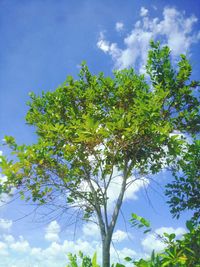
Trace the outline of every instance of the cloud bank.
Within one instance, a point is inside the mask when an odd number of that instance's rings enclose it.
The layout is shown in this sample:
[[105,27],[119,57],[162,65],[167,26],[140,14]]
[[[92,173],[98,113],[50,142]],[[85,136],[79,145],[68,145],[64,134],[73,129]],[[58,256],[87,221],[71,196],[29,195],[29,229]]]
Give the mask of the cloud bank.
[[[2,226],[4,231],[0,233],[0,257],[1,259],[0,266],[5,267],[25,267],[29,266],[40,267],[65,267],[68,260],[67,256],[69,252],[73,254],[78,254],[80,250],[86,255],[94,256],[93,255],[96,250],[98,257],[99,262],[101,258],[101,245],[98,228],[94,224],[90,223],[83,225],[82,230],[82,234],[75,240],[71,240],[66,237],[65,239],[61,240],[61,228],[59,224],[56,220],[52,221],[46,228],[44,232],[42,230],[41,232],[43,239],[48,241],[51,243],[45,246],[44,247],[45,242],[42,242],[42,245],[37,247],[31,245],[31,243],[22,236],[15,237],[11,234],[7,233],[6,229],[12,227],[12,221],[0,220]],[[133,250],[125,247],[125,248],[117,250],[117,255],[115,249],[111,247],[112,261],[118,261],[118,255],[122,260],[126,255],[134,256],[138,254]],[[128,233],[118,229],[114,232],[114,236],[116,243],[121,243],[127,239]]]
[[[31,243],[22,236],[14,237],[13,235],[6,232],[6,227],[4,228],[4,232],[0,234],[0,257],[1,259],[0,266],[5,267],[25,267],[29,266],[38,267],[65,267],[68,260],[67,253],[77,254],[80,250],[86,255],[92,256],[96,251],[97,253],[99,263],[101,260],[101,245],[98,233],[98,230],[95,224],[89,223],[82,226],[82,235],[75,240],[69,240],[67,237],[61,241],[60,230],[61,228],[58,222],[54,219],[46,228],[42,237],[51,243],[45,246],[44,243],[40,246],[32,246]],[[143,251],[137,251],[123,246],[123,248],[111,247],[111,262],[119,262],[123,263],[123,259],[128,256],[137,259],[144,257],[148,257],[151,253],[153,247],[156,251],[160,251],[164,249],[165,245],[162,241],[155,236],[158,235],[163,235],[164,232],[176,234],[178,238],[185,233],[185,229],[180,227],[179,228],[167,227],[161,227],[155,230],[156,235],[151,233],[141,240],[141,244]],[[118,229],[113,233],[113,241],[115,245],[126,241],[131,234]],[[2,222],[11,227],[12,225],[12,221]],[[47,238],[48,233],[55,234]]]

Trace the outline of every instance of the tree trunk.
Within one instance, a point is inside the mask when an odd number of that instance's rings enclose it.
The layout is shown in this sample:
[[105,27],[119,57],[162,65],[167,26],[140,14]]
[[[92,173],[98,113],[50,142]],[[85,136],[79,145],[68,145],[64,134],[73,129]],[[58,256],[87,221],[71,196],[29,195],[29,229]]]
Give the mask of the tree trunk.
[[126,182],[128,177],[127,174],[127,162],[126,160],[125,164],[123,181],[121,187],[120,193],[118,197],[117,202],[112,215],[112,219],[111,220],[110,225],[105,224],[105,223],[102,218],[101,209],[96,209],[96,211],[99,223],[101,233],[102,241],[102,267],[110,267],[110,247],[113,233],[116,223],[122,203],[124,195],[124,193],[126,189]]
[[102,239],[102,267],[110,267],[110,250],[111,238],[107,236],[106,237]]

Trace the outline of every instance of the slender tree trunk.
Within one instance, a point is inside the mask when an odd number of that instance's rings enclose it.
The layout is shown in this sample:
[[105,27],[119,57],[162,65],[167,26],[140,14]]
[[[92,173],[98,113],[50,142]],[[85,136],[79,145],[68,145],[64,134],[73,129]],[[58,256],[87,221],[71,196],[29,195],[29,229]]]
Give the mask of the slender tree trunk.
[[116,205],[113,212],[111,221],[109,225],[105,224],[105,223],[102,218],[101,209],[100,212],[97,210],[96,210],[99,222],[100,229],[101,233],[102,241],[102,267],[110,267],[110,247],[113,233],[116,223],[122,203],[124,195],[124,193],[126,189],[126,182],[128,177],[127,174],[127,162],[126,160],[125,165],[123,179],[123,181],[121,187],[120,193],[118,197]]
[[110,251],[111,237],[107,236],[104,238],[102,238],[102,267],[110,267]]

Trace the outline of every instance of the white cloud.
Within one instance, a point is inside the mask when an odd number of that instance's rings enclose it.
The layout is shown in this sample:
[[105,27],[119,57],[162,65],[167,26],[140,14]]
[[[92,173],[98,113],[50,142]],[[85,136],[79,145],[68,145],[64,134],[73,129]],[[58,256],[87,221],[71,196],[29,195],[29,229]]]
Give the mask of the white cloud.
[[115,62],[121,55],[121,49],[119,49],[116,43],[112,43],[108,42],[105,38],[105,36],[103,32],[100,32],[99,38],[97,43],[97,47],[105,53],[106,53],[112,56],[112,58]]
[[119,32],[123,31],[124,27],[124,24],[122,22],[118,22],[115,24],[115,28],[117,32]]
[[7,250],[7,244],[3,242],[0,241],[0,255],[3,256],[7,256],[9,254]]
[[110,48],[110,46],[109,42],[105,40],[105,37],[103,32],[100,32],[100,34],[99,39],[97,43],[97,47],[102,50],[102,51],[106,53],[109,52]]
[[15,242],[15,238],[11,235],[3,235],[3,240],[4,238],[5,243],[10,244],[14,243]]
[[199,41],[200,37],[200,32],[194,32],[193,29],[194,24],[197,22],[197,18],[193,15],[189,17],[186,17],[183,12],[179,11],[174,8],[165,7],[163,11],[163,16],[160,20],[158,17],[152,18],[148,17],[148,10],[143,7],[142,6],[140,14],[142,16],[140,20],[137,21],[131,31],[124,40],[124,48],[120,48],[117,43],[113,43],[107,40],[102,32],[100,33],[98,42],[97,43],[97,47],[105,53],[111,56],[114,63],[114,67],[118,69],[122,69],[131,66],[138,67],[140,72],[144,72],[144,67],[146,63],[147,54],[149,47],[149,41],[152,39],[156,40],[157,39],[162,40],[162,43],[168,45],[172,51],[172,55],[175,57],[180,55],[181,53],[185,53],[189,52],[192,44]]
[[[115,170],[113,174],[113,178],[108,188],[107,194],[108,194],[108,206],[109,212],[113,208],[118,197],[120,192],[122,181],[122,176]],[[127,183],[129,183],[129,185],[125,192],[124,197],[124,201],[129,200],[136,200],[137,198],[137,194],[140,189],[149,184],[149,180],[143,177],[142,177],[139,179],[135,179],[135,177],[133,176],[128,179]]]
[[46,249],[45,249],[43,253],[44,253],[44,255],[48,258],[55,258],[59,257],[60,256],[58,255],[63,256],[62,253],[64,252],[63,249],[62,245],[55,242],[52,242],[50,246]]
[[11,199],[9,195],[5,193],[2,193],[0,196],[0,207],[4,207],[10,200]]
[[[107,207],[108,217],[113,213],[115,206],[117,200],[119,196],[123,181],[122,172],[120,172],[116,166],[114,166],[111,181],[108,180],[110,179],[110,178],[109,174],[105,179],[106,184],[109,181],[109,185],[106,192],[107,194]],[[137,180],[135,176],[131,176],[127,181],[127,187],[124,196],[123,200],[136,200],[138,191],[145,186],[148,186],[149,182],[148,178],[143,177],[139,177]],[[94,234],[92,233],[97,231],[97,226],[94,225],[96,224],[86,224],[83,228],[84,234],[91,236]],[[80,191],[88,192],[90,191],[90,187],[86,181],[82,181],[79,187]],[[94,188],[98,190],[98,186],[101,186],[104,190],[104,182],[99,179],[95,182],[93,179],[92,183]],[[97,146],[96,149],[99,152],[102,159],[105,158],[104,151],[105,147],[101,145],[102,146]],[[89,161],[96,166],[96,160],[94,156],[89,156]],[[79,199],[79,203],[77,202],[80,206],[85,204],[85,200]],[[99,169],[99,174],[101,173],[101,169]]]
[[[123,180],[123,178],[121,174],[115,166],[114,168],[111,181],[110,180],[109,186],[107,190],[107,207],[108,215],[111,215],[115,206],[117,200],[120,193],[121,188]],[[137,180],[135,176],[132,176],[127,180],[127,184],[130,184],[128,185],[124,195],[124,201],[129,200],[136,200],[138,191],[140,190],[149,184],[149,180],[148,179],[144,177],[139,177]],[[80,190],[87,192],[91,191],[87,182],[82,182],[80,185]],[[79,200],[79,205],[84,204],[84,200]],[[93,180],[93,185],[95,189],[97,189],[97,185]],[[99,186],[100,186],[104,187],[103,182],[101,185],[98,180]],[[85,226],[85,232],[88,228],[88,226]],[[89,234],[92,235],[92,231],[87,231],[91,233]],[[95,230],[94,229],[94,225],[91,229]],[[109,179],[109,177],[106,178]],[[108,182],[108,180],[105,181]]]
[[126,200],[133,199],[131,200],[136,200],[138,198],[137,195],[137,194],[140,189],[145,187],[149,185],[149,180],[147,178],[143,177],[139,178],[141,179],[134,180],[134,177],[130,178],[129,178],[128,182],[132,183],[131,184],[127,189],[125,193],[125,195],[124,199]]
[[19,239],[19,241],[14,242],[16,243],[11,243],[10,248],[15,251],[18,252],[22,253],[27,252],[30,248],[29,242],[26,240],[24,240],[23,236],[20,236]]
[[117,262],[123,264],[127,267],[132,267],[133,265],[133,263],[129,263],[124,260],[125,257],[130,257],[134,259],[138,259],[142,257],[143,255],[137,253],[135,250],[125,247],[123,249],[119,250],[117,250],[117,254],[114,248],[112,246],[111,251],[111,262],[115,263]]
[[158,228],[155,232],[160,235],[163,235],[163,233],[167,233],[170,234],[175,233],[176,236],[179,236],[184,234],[185,232],[186,234],[186,230],[184,228],[180,227],[176,228],[176,229],[172,227],[162,227]]
[[[10,266],[23,267],[31,266],[38,267],[50,267],[65,266],[67,263],[67,255],[70,251],[73,254],[78,254],[79,251],[81,251],[86,255],[93,256],[94,252],[97,251],[97,258],[99,263],[101,264],[101,243],[97,240],[96,235],[88,242],[86,234],[74,241],[65,239],[63,242],[58,243],[54,241],[47,247],[32,247],[28,241],[21,236],[17,239],[10,235],[6,235],[8,236],[3,236],[3,241],[0,241],[0,248],[1,262],[2,266],[6,267]],[[152,248],[159,250],[163,248],[163,244],[157,240],[150,233],[142,242],[145,253],[137,252],[135,250],[125,247],[121,249],[111,247],[111,262],[117,262],[121,261],[123,264],[123,259],[128,256],[137,259],[145,256],[152,251]],[[180,236],[186,231],[182,228],[178,228],[174,229],[171,227],[162,227],[156,230],[156,234],[163,234],[163,232],[171,233],[173,232]],[[118,238],[118,242],[122,241],[128,238],[126,233],[118,229],[114,232],[113,238]],[[55,222],[53,227],[52,225],[51,227],[56,229]],[[88,226],[92,226],[89,223]]]
[[83,231],[84,236],[95,237],[95,239],[99,239],[99,228],[97,224],[90,222],[91,223],[84,224],[82,231]]
[[180,227],[175,229],[176,228],[168,227],[160,227],[162,228],[158,228],[155,232],[155,234],[150,233],[142,240],[142,244],[143,248],[146,253],[151,253],[153,248],[156,251],[162,251],[166,246],[166,245],[158,236],[158,235],[161,236],[164,234],[162,233],[169,233],[167,234],[175,233],[178,238],[186,232],[184,228]]
[[41,253],[42,249],[40,248],[35,247],[31,249],[31,255],[37,255]]
[[7,180],[7,177],[5,176],[1,176],[0,174],[0,184],[4,184]]
[[127,239],[128,237],[128,233],[121,230],[116,230],[113,234],[113,238],[112,238],[114,242],[121,242]]
[[0,218],[0,229],[5,230],[9,230],[12,226],[12,222],[13,224],[12,220],[8,220],[3,218]]
[[45,239],[52,242],[56,241],[55,242],[59,241],[59,235],[61,228],[60,230],[60,225],[56,222],[58,221],[53,220],[55,221],[53,221],[47,226],[46,230]]
[[[52,242],[50,246],[46,248],[41,251],[37,249],[32,250],[32,254],[33,256],[33,252],[38,257],[40,254],[41,258],[41,263],[44,264],[48,258],[49,259],[56,261],[54,260],[58,261],[59,260],[66,264],[67,260],[67,255],[68,253],[77,254],[78,256],[79,251],[82,251],[85,255],[89,255],[91,256],[93,255],[95,251],[100,252],[100,244],[94,240],[90,241],[91,242],[81,239],[77,239],[76,241],[64,240],[64,242],[62,243]],[[97,254],[100,255],[100,253]]]
[[148,9],[144,8],[146,7],[141,7],[140,12],[140,16],[143,16],[141,17],[147,16],[148,12]]

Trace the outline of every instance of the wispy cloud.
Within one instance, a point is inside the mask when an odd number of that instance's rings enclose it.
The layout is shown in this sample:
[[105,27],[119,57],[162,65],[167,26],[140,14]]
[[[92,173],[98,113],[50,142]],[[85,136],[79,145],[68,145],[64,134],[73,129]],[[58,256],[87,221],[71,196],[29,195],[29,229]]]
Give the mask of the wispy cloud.
[[8,220],[3,218],[0,218],[0,229],[5,230],[9,230],[12,226],[13,223],[12,220]]
[[147,16],[148,12],[148,9],[144,8],[146,7],[141,7],[140,12],[140,16],[143,16],[141,17]]
[[122,22],[118,22],[115,24],[115,28],[117,32],[120,32],[124,30],[124,24]]
[[143,73],[145,64],[146,64],[147,52],[149,48],[149,41],[152,39],[157,40],[161,40],[162,44],[166,44],[170,47],[172,51],[172,55],[175,57],[183,53],[189,53],[192,45],[200,40],[200,32],[194,32],[194,26],[198,19],[193,15],[186,17],[184,13],[180,11],[175,8],[165,7],[162,14],[162,18],[160,19],[157,17],[151,18],[148,11],[145,7],[141,7],[140,14],[141,18],[136,22],[133,28],[129,33],[124,39],[124,46],[122,49],[117,43],[113,43],[106,38],[104,32],[100,32],[99,37],[97,44],[97,47],[112,58],[114,64],[114,68],[121,69],[131,66],[137,67],[141,73],[142,71]]

